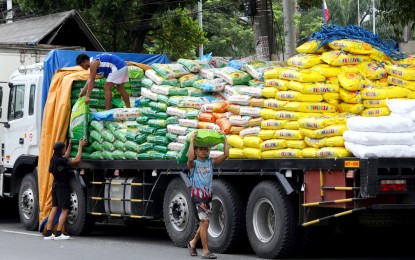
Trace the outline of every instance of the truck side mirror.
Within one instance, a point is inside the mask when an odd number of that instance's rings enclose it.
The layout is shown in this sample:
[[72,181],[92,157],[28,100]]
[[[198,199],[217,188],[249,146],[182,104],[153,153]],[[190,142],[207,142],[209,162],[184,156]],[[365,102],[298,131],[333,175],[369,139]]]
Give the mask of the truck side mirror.
[[5,123],[4,124],[5,129],[6,128],[10,128],[10,124],[7,122]]

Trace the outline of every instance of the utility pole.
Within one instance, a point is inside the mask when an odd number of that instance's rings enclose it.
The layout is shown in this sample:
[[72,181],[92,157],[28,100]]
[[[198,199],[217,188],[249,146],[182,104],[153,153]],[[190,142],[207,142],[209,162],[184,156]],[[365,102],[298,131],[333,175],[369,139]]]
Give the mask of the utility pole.
[[376,29],[375,22],[375,11],[376,13],[375,6],[375,0],[372,0],[372,13],[373,29],[373,34],[377,33],[376,32],[375,27]]
[[283,0],[283,4],[284,24],[285,46],[285,51],[284,60],[286,60],[295,55],[296,49],[295,35],[294,24],[294,10],[296,7],[296,1],[294,0]]
[[[199,0],[198,3],[198,24],[200,28],[201,30],[202,28],[202,24],[203,26],[202,19],[202,0]],[[198,51],[199,57],[203,56],[203,44],[199,46]]]
[[6,18],[7,22],[5,23],[11,23],[13,22],[12,18],[13,19],[12,1],[13,0],[7,0],[7,14]]
[[272,5],[271,0],[254,0],[256,9],[253,18],[253,22],[254,40],[257,59],[269,61],[272,57],[272,54],[276,54],[275,47],[275,39],[273,27],[273,20]]

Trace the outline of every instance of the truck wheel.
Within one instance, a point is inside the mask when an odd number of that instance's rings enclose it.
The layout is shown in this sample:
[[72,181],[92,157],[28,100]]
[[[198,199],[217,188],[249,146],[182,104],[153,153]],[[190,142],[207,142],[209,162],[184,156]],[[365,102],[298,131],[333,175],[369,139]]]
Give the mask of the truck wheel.
[[26,230],[33,231],[37,230],[39,226],[39,205],[38,196],[37,181],[36,177],[37,170],[32,174],[26,174],[23,179],[20,186],[19,192],[18,205],[20,220]]
[[66,230],[69,234],[77,236],[86,235],[92,232],[95,223],[92,217],[88,214],[87,210],[86,193],[85,191],[75,177],[72,177],[70,181],[70,193],[71,207],[70,211],[68,215],[66,226]]
[[242,240],[247,237],[244,229],[245,221],[244,211],[245,213],[244,201],[238,192],[228,181],[222,180],[214,180],[212,186],[212,191],[213,195],[212,200],[212,216],[210,217],[208,233],[209,235],[209,249],[217,253],[222,253],[234,251],[240,244]]
[[263,181],[256,185],[252,191],[248,200],[246,218],[247,233],[252,248],[257,255],[262,258],[276,258],[289,257],[294,247],[297,235],[297,219],[294,205],[281,187],[275,181]]
[[176,246],[181,247],[185,247],[189,241],[193,239],[198,227],[195,214],[195,210],[191,198],[189,191],[186,187],[183,180],[180,178],[175,178],[168,185],[165,193],[163,205],[163,214],[166,227],[169,236]]

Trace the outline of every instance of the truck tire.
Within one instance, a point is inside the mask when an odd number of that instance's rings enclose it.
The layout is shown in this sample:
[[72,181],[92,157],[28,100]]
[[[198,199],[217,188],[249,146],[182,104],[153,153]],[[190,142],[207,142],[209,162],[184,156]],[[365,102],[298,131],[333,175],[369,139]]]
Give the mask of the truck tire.
[[217,253],[225,253],[234,252],[237,248],[241,246],[241,242],[245,239],[246,241],[246,233],[244,229],[245,223],[245,203],[237,190],[226,180],[214,180],[212,186],[212,215],[209,220],[209,227],[208,231],[209,237],[208,241],[210,250]]
[[169,236],[176,246],[181,247],[186,247],[187,243],[192,240],[197,230],[198,226],[196,218],[195,211],[188,188],[186,188],[184,181],[180,178],[173,178],[167,187],[164,197],[163,206],[163,213],[165,225]]
[[297,235],[297,219],[294,205],[279,184],[273,181],[264,181],[257,184],[252,191],[249,198],[247,206],[246,220],[247,232],[250,244],[256,255],[262,258],[280,258],[289,257],[294,248]]
[[32,174],[26,174],[23,179],[20,186],[19,192],[18,205],[18,209],[21,222],[26,230],[33,231],[37,230],[39,226],[39,206],[38,195],[37,180],[36,175],[37,177],[37,170]]
[[86,235],[92,232],[95,223],[91,215],[88,214],[87,210],[86,191],[82,188],[80,184],[75,177],[72,177],[70,181],[70,193],[71,207],[70,211],[68,215],[66,226],[66,230],[68,234],[78,236],[82,235]]

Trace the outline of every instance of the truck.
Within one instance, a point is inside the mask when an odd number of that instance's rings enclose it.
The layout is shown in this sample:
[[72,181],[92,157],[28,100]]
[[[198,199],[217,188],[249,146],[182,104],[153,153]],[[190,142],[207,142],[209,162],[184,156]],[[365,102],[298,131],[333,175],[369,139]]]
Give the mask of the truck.
[[[357,230],[361,225],[378,226],[414,223],[415,203],[414,174],[415,162],[414,158],[365,158],[348,157],[342,158],[242,159],[228,159],[214,170],[212,213],[208,230],[210,251],[221,253],[235,252],[248,245],[259,258],[284,258],[294,256],[309,249],[323,229]],[[82,159],[75,170],[85,169],[85,174],[70,179],[71,207],[66,226],[67,232],[72,235],[86,235],[93,231],[94,224],[103,221],[123,221],[126,225],[151,221],[162,221],[171,240],[177,247],[185,247],[193,237],[197,229],[195,210],[192,204],[186,172],[188,167],[173,160],[100,160]],[[7,84],[10,90],[5,136],[5,142],[1,145],[3,168],[0,173],[0,197],[17,198],[19,215],[24,228],[28,230],[39,230],[39,202],[38,171],[40,136],[42,129],[42,110],[46,104],[41,99],[49,94],[45,92],[51,78],[45,72],[52,71],[46,61],[14,73]],[[73,60],[75,52],[70,51],[60,54]],[[75,65],[67,62],[64,66]]]

